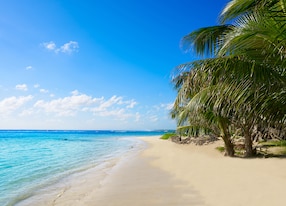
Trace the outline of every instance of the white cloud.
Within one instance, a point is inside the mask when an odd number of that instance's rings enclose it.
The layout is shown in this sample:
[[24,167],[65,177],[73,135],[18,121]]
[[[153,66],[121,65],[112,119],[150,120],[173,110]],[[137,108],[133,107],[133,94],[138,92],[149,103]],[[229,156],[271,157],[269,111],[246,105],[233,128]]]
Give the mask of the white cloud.
[[26,84],[19,84],[14,87],[18,90],[25,91],[29,90],[28,89],[28,88]]
[[169,103],[165,104],[161,104],[161,107],[165,109],[166,110],[171,110],[173,107],[174,103]]
[[141,116],[138,111],[137,113],[136,111],[135,117],[135,121],[138,122],[140,121]]
[[31,95],[27,96],[25,96],[15,97],[16,96],[6,98],[1,101],[0,102],[0,114],[8,114],[16,110],[22,106],[29,101],[33,99],[33,96]]
[[56,49],[56,44],[52,41],[48,42],[44,42],[42,45],[48,50],[51,50],[52,51]]
[[124,120],[128,118],[134,117],[138,121],[140,117],[139,113],[135,115],[130,110],[138,103],[133,100],[124,100],[123,97],[117,96],[115,95],[108,99],[106,99],[103,97],[98,98],[94,98],[85,94],[81,94],[79,91],[75,90],[71,92],[71,96],[56,99],[49,101],[40,100],[36,101],[33,107],[38,111],[42,111],[48,114],[54,113],[58,116],[74,116],[80,112],[91,112],[94,116],[109,117],[113,117],[116,119]]
[[82,108],[94,103],[98,102],[102,99],[93,98],[84,94],[77,94],[71,96],[57,99],[50,101],[38,100],[34,105],[35,108],[41,109],[48,113],[55,113],[59,116],[74,116],[78,111],[82,110]]
[[60,47],[60,48],[55,51],[58,52],[59,52],[71,54],[73,52],[77,51],[77,50],[79,47],[78,42],[73,41],[69,41],[71,42],[66,43]]
[[157,122],[158,120],[158,116],[157,115],[153,115],[149,117],[150,121],[153,122]]
[[108,110],[102,111],[97,114],[100,116],[107,117],[112,116],[122,121],[127,119],[128,118],[134,116],[130,113],[125,113],[127,112],[123,109],[118,108],[113,110]]
[[70,93],[73,95],[78,95],[79,93],[79,91],[77,90],[75,90]]
[[32,66],[28,66],[27,65],[26,70],[31,70],[33,67]]
[[[63,128],[67,127],[84,128],[82,127],[91,128],[97,127],[100,128],[106,128],[110,127],[119,128],[124,125],[131,128],[142,127],[161,127],[160,125],[167,120],[168,114],[167,110],[173,104],[159,104],[156,106],[149,105],[137,107],[138,103],[133,99],[127,99],[121,96],[117,96],[115,95],[108,98],[104,97],[96,97],[82,93],[77,90],[72,91],[70,94],[62,97],[54,97],[53,93],[47,90],[43,89],[38,85],[34,85],[39,91],[44,93],[48,91],[48,95],[39,95],[35,97],[31,95],[27,96],[15,96],[6,98],[2,100],[0,98],[0,114],[7,122],[12,116],[11,120],[18,118],[20,124],[24,123],[33,127],[37,124],[39,128],[51,127],[56,128],[59,126]],[[87,123],[89,119],[94,119],[93,124]],[[55,123],[54,120],[63,123],[61,124]],[[25,88],[25,86],[20,86],[17,88]]]
[[78,42],[74,41],[70,41],[66,43],[59,47],[57,47],[57,45],[52,41],[48,42],[45,42],[41,44],[44,48],[50,51],[54,51],[56,53],[63,53],[70,54],[74,52],[78,51],[79,47],[79,46]]
[[40,89],[39,91],[42,93],[48,93],[49,91],[45,89]]
[[31,108],[29,109],[24,110],[18,115],[22,117],[27,116],[31,116],[34,112]]
[[148,109],[143,115],[140,119],[144,119],[144,121],[147,121],[152,122],[157,125],[158,123],[159,125],[162,120],[166,120],[170,118],[170,110],[172,109],[173,105],[173,103],[159,103],[161,104],[150,106],[152,107],[147,107]]
[[134,108],[134,106],[138,103],[133,100],[131,100],[126,102],[126,103],[130,104],[126,106],[128,107],[126,108]]
[[106,101],[101,104],[99,109],[102,110],[100,109],[105,109],[112,106],[113,105],[117,104],[118,105],[126,105],[126,108],[134,108],[134,107],[137,103],[136,101],[132,99],[133,100],[123,101],[123,97],[118,97],[115,95],[110,98],[110,99]]
[[158,105],[156,105],[153,107],[157,110],[163,110],[161,109],[165,110],[168,110],[169,112],[172,108],[174,104],[175,103],[162,103]]
[[94,111],[98,111],[100,112],[104,111],[108,108],[115,104],[121,104],[122,98],[123,97],[118,97],[114,95],[115,96],[113,96],[108,100],[104,101],[102,98],[101,104],[96,108],[94,108]]
[[[127,120],[125,119],[130,118],[134,117],[138,121],[140,117],[138,112],[137,116],[136,114],[132,114],[132,112],[127,110],[134,108],[133,107],[138,103],[134,101],[136,100],[130,100],[124,101],[122,97],[114,95],[110,99],[104,100],[106,99],[102,98],[99,105],[95,107],[88,109],[96,116],[109,117],[111,116],[117,119],[122,120]],[[87,109],[86,107],[85,110]]]
[[34,87],[35,88],[39,88],[41,86],[39,84],[35,84]]

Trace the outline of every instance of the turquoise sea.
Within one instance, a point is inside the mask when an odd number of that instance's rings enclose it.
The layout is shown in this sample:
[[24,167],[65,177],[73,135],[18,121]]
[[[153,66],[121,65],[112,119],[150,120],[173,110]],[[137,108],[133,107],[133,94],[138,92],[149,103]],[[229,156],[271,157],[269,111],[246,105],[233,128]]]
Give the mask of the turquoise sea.
[[145,136],[161,135],[165,131],[53,131],[25,130],[0,130],[0,206],[12,206],[35,195],[37,191],[55,184],[65,177],[71,175],[93,168],[100,167],[106,162],[119,157],[133,150],[137,150],[142,147],[142,142],[136,137]]

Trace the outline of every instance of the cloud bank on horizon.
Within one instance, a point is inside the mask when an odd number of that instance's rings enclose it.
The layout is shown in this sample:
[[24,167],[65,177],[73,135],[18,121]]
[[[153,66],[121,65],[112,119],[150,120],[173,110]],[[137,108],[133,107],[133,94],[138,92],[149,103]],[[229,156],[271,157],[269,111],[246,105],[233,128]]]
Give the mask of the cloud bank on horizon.
[[[77,90],[71,91],[68,95],[61,97],[57,97],[48,90],[41,88],[39,84],[34,85],[30,95],[28,87],[26,84],[17,84],[14,89],[21,91],[23,94],[16,96],[12,96],[0,99],[0,115],[3,121],[0,127],[0,129],[80,129],[134,129],[141,128],[145,125],[145,129],[160,129],[160,119],[163,115],[165,122],[173,103],[164,103],[146,108],[134,99],[128,99],[124,97],[115,95],[108,97],[95,97],[82,93]],[[80,122],[80,125],[72,124],[66,124],[68,118],[70,120],[76,120],[76,122]],[[108,120],[111,125],[117,124],[119,126],[110,128],[109,124],[102,123]],[[11,121],[14,121],[14,128],[10,128]],[[147,126],[150,121],[155,126],[153,127]],[[47,127],[42,127],[46,121]],[[171,125],[173,121],[169,120]],[[161,128],[162,129],[170,129],[168,128]],[[47,96],[39,95],[43,94]]]

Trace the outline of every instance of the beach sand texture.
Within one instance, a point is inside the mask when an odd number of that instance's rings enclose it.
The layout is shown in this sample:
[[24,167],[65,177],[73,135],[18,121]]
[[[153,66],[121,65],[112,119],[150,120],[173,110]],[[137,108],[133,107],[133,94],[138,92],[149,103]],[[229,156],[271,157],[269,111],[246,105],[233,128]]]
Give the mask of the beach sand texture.
[[284,190],[286,183],[286,159],[271,158],[265,159],[246,159],[225,157],[216,151],[214,148],[224,143],[218,142],[206,146],[184,145],[175,144],[169,141],[164,142],[158,139],[145,139],[150,145],[149,149],[144,152],[143,156],[148,157],[154,157],[150,164],[170,174],[177,180],[183,181],[198,192],[203,201],[202,205],[225,206],[229,205],[233,206],[248,205],[254,206],[285,205],[285,194]]
[[73,179],[66,190],[62,192],[57,199],[49,202],[46,201],[44,205],[55,205],[68,206],[75,205],[79,206],[83,205],[92,206],[144,206],[148,205],[153,206],[165,205],[188,206],[196,205],[213,206],[232,206],[247,205],[254,206],[285,205],[286,167],[286,159],[271,158],[267,159],[251,159],[229,158],[224,156],[214,149],[223,142],[217,142],[206,146],[184,145],[179,145],[165,140],[160,140],[159,137],[145,137],[141,139],[148,143],[148,148],[138,155],[125,159],[116,164],[108,173],[99,184],[95,184],[93,178],[98,178],[95,174],[89,173]]

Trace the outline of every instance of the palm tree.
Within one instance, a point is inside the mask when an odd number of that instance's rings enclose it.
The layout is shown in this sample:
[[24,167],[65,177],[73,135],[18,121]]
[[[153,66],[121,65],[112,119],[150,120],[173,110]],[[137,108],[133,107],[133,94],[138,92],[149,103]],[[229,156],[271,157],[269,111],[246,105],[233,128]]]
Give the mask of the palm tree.
[[[172,117],[178,119],[178,125],[177,129],[180,133],[184,133],[190,135],[196,136],[199,134],[209,134],[219,136],[221,136],[225,143],[225,155],[230,156],[234,156],[234,151],[229,129],[230,122],[228,117],[223,116],[223,114],[218,112],[213,108],[217,105],[214,105],[214,100],[210,94],[216,93],[217,87],[211,84],[211,76],[207,75],[203,67],[198,63],[204,63],[204,61],[198,61],[193,63],[191,71],[185,72],[181,72],[173,81],[177,90],[178,90],[178,94],[172,111]],[[182,64],[182,68],[186,67]]]
[[[252,146],[252,131],[254,126],[266,122],[273,125],[278,124],[285,124],[286,116],[285,98],[286,88],[285,70],[286,40],[286,2],[277,0],[263,0],[259,1],[251,0],[233,0],[228,3],[221,15],[221,22],[233,21],[233,23],[198,29],[183,38],[183,43],[187,49],[192,48],[197,54],[208,58],[179,66],[179,68],[185,68],[183,77],[187,71],[193,75],[192,82],[188,82],[186,78],[175,78],[175,83],[182,86],[178,88],[178,94],[173,111],[179,111],[175,117],[179,119],[178,123],[189,121],[192,117],[188,114],[198,113],[201,118],[205,118],[202,114],[206,111],[211,111],[216,117],[220,117],[227,122],[222,128],[227,128],[230,123],[243,130],[245,141],[246,156],[250,156],[254,154]],[[193,84],[193,82],[202,81],[201,76],[208,76],[207,87],[198,84]],[[208,110],[203,110],[196,106],[195,102],[199,105],[203,105]],[[182,94],[184,94],[186,98],[182,98]],[[192,90],[191,94],[187,93]],[[185,103],[189,101],[193,103]],[[272,107],[276,105],[280,107]],[[227,148],[227,141],[225,144]],[[191,98],[197,99],[196,101]]]

